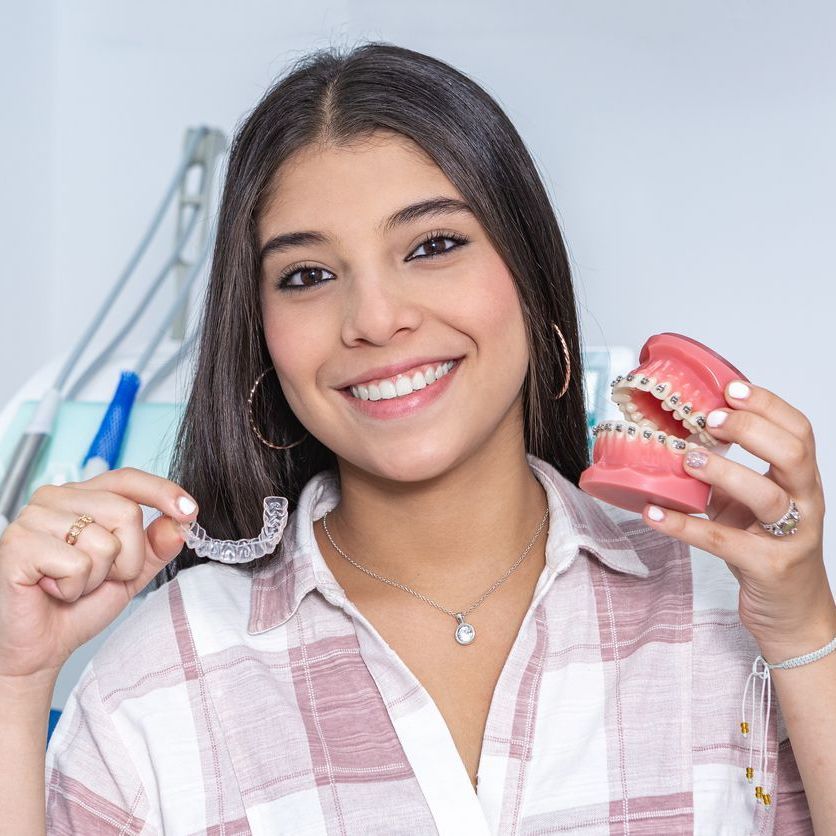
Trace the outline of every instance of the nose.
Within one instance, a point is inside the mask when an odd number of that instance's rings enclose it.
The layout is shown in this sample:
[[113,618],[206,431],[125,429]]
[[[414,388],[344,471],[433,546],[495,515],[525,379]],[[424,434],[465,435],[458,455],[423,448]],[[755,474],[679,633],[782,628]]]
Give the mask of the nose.
[[351,281],[342,324],[342,339],[347,346],[362,342],[383,345],[390,341],[401,330],[415,330],[421,322],[422,316],[419,305],[410,297],[403,278],[390,270],[366,270]]

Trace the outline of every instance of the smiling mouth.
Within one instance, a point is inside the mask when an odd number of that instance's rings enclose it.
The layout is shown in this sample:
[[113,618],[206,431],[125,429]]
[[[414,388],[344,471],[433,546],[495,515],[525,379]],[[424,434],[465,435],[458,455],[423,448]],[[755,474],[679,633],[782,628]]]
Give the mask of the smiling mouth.
[[432,386],[448,374],[458,363],[459,359],[450,359],[441,363],[417,367],[411,372],[401,373],[389,378],[378,379],[362,384],[357,384],[347,387],[342,390],[354,398],[373,401],[400,398],[410,395],[414,392]]

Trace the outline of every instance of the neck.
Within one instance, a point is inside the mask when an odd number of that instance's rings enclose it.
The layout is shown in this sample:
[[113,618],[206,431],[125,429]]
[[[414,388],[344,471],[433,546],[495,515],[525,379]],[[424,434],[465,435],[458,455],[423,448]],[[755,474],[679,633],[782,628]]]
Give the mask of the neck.
[[[499,440],[484,446],[479,452],[437,477],[417,484],[380,479],[340,460],[341,500],[327,516],[327,525],[334,542],[355,561],[381,575],[430,594],[444,592],[450,597],[458,592],[471,596],[475,588],[487,587],[511,567],[531,541],[548,506],[545,491],[529,467],[521,437],[519,444],[508,444]],[[543,565],[548,524],[547,519],[523,563]],[[328,562],[349,563],[332,548],[319,520],[315,527],[319,545]],[[345,571],[361,576],[365,573],[350,565]],[[368,577],[369,583],[384,587],[379,581]]]

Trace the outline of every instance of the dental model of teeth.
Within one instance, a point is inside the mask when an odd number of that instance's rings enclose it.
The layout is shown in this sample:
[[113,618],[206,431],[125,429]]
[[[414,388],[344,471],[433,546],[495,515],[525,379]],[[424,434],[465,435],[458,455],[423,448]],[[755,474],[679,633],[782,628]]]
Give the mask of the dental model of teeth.
[[603,420],[592,429],[595,439],[590,466],[580,474],[578,486],[590,495],[639,514],[648,502],[686,513],[705,513],[712,486],[688,473],[683,466],[683,455],[698,447],[710,448],[717,455],[724,455],[731,445],[713,436],[707,424],[707,414],[726,405],[725,388],[733,379],[747,380],[742,373],[709,347],[683,334],[664,332],[650,337],[641,349],[638,366],[625,375],[619,375],[611,382],[612,398],[624,420]]
[[[655,377],[631,373],[625,376],[619,375],[611,382],[612,393],[611,398],[625,417],[624,421],[603,421],[592,429],[593,435],[612,432],[629,440],[639,439],[644,442],[654,441],[675,454],[683,454],[699,446],[712,447],[719,445],[717,440],[706,431],[706,412],[695,410],[693,402],[683,402],[683,391],[673,391],[675,384],[668,380],[659,383]],[[646,392],[657,400],[662,410],[669,413],[687,431],[684,440],[670,431],[663,431],[657,422],[642,412],[637,401],[636,392]],[[650,402],[646,402],[645,410],[649,411]],[[680,389],[685,389],[687,384],[683,383]],[[689,440],[695,437],[699,443]]]
[[[612,392],[611,399],[619,408],[629,422],[652,427],[659,430],[658,425],[641,411],[637,402],[636,392],[647,392],[658,400],[662,410],[670,413],[692,435],[696,436],[701,444],[708,447],[716,445],[718,441],[706,431],[706,412],[695,409],[694,405],[691,401],[682,402],[691,395],[685,394],[689,383],[684,381],[679,385],[670,381],[658,382],[657,378],[643,374],[630,373],[625,376],[618,375],[611,384]],[[675,386],[683,391],[672,391]]]
[[197,555],[228,564],[237,564],[250,562],[273,552],[281,539],[287,522],[288,501],[285,497],[269,496],[263,500],[263,526],[259,536],[250,539],[224,540],[209,537],[206,532],[196,521],[179,524],[186,537],[185,542]]
[[454,367],[455,361],[450,360],[434,366],[428,366],[423,370],[419,369],[410,375],[400,374],[393,377],[370,382],[366,384],[359,384],[349,387],[352,395],[357,399],[376,401],[382,399],[390,399],[403,396],[431,385],[444,376]]
[[625,439],[631,440],[640,439],[644,442],[656,441],[659,445],[667,447],[674,454],[684,454],[689,450],[697,448],[699,445],[693,442],[687,442],[675,436],[667,434],[657,429],[649,419],[643,419],[643,423],[639,424],[628,421],[603,421],[593,428],[592,433],[596,438],[599,433],[612,432],[623,435]]

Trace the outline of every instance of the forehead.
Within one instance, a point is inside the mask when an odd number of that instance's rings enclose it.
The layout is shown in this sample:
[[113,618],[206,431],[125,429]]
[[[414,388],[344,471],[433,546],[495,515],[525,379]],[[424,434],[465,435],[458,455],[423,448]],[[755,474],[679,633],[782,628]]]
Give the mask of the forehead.
[[395,208],[430,193],[461,197],[458,191],[428,154],[416,143],[404,136],[389,132],[376,132],[369,136],[343,145],[312,145],[304,147],[283,162],[271,180],[269,191],[259,218],[260,237],[285,228],[308,226],[321,229],[329,217],[344,220],[361,216],[366,220],[373,215],[376,221]]

